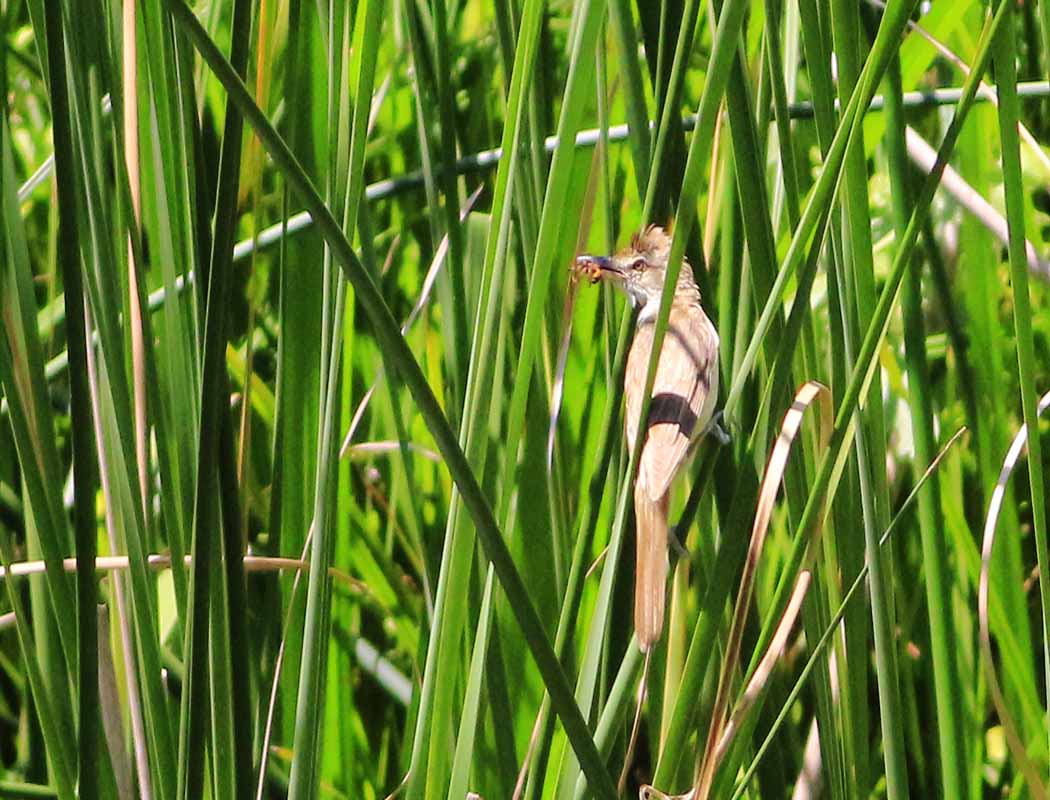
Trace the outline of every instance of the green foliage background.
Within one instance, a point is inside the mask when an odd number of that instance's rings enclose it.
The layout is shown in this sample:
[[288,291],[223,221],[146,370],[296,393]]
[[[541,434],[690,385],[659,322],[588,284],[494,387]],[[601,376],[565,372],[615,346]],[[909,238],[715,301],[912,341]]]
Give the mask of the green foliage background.
[[[669,795],[782,797],[819,785],[826,796],[1045,796],[1050,592],[1037,581],[1047,562],[1044,459],[1037,435],[1007,489],[988,572],[993,659],[1010,719],[996,709],[980,648],[977,600],[986,517],[1009,444],[1050,383],[1046,302],[1050,107],[1050,8],[1043,4],[726,0],[719,2],[372,0],[241,0],[188,7],[183,0],[0,0],[5,49],[0,64],[0,554],[5,570],[0,642],[0,795],[18,797],[467,797],[633,796],[647,784]],[[635,458],[622,444],[622,371],[632,315],[610,288],[569,287],[574,254],[611,252],[647,223],[674,224],[671,273],[688,257],[721,335],[721,386],[730,444],[703,443],[671,506],[688,558],[676,560],[665,640],[646,667],[631,634],[632,530],[629,502]],[[791,454],[743,617],[739,659],[728,633],[766,465],[797,388],[809,380],[829,387],[832,406],[824,443],[812,409]],[[803,567],[813,577],[799,619],[749,713],[737,706]],[[908,159],[907,128],[940,150],[962,181],[949,191]],[[712,759],[718,734],[732,710],[735,738]],[[913,20],[973,70],[971,74],[909,26]],[[553,394],[563,379],[564,397],[549,450]],[[977,198],[992,204],[983,223],[971,213]],[[647,688],[632,746],[643,670]],[[975,92],[983,76],[997,103]],[[931,90],[961,88],[942,103]]]

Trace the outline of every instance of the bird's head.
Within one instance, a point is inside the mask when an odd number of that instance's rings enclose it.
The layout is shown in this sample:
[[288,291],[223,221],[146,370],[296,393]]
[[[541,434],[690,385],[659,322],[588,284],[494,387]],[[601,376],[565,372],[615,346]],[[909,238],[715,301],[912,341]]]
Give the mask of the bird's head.
[[[671,243],[671,236],[660,226],[649,226],[634,237],[628,246],[612,256],[581,255],[576,259],[575,270],[589,277],[595,282],[602,279],[610,281],[624,290],[634,306],[644,310],[651,302],[653,308],[657,307],[662,293]],[[683,260],[676,287],[676,296],[682,294],[695,295],[697,290],[690,266],[687,261]]]

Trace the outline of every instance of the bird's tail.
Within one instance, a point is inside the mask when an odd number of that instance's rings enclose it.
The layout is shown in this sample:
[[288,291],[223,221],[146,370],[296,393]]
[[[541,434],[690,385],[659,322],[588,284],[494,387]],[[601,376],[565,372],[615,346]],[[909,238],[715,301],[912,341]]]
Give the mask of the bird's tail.
[[641,649],[646,652],[660,638],[663,626],[668,559],[667,551],[668,533],[669,494],[665,494],[659,501],[652,501],[643,485],[635,484],[636,547],[635,628]]

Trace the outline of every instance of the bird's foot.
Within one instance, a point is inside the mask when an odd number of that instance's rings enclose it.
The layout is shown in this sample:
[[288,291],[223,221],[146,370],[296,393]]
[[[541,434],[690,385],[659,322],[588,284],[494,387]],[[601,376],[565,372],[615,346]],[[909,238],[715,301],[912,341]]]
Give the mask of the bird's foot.
[[668,530],[668,538],[671,547],[680,558],[686,561],[691,560],[689,551],[683,544],[678,535],[677,526],[671,526]]
[[723,411],[719,410],[714,414],[705,431],[705,435],[711,434],[723,446],[730,444],[730,436],[722,426],[723,417]]

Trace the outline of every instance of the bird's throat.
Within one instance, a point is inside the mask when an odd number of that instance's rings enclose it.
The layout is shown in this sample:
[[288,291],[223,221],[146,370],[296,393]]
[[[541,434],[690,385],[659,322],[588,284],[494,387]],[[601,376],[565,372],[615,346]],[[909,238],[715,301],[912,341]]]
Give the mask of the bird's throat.
[[[660,306],[659,298],[649,301],[642,301],[641,308],[637,322],[637,324],[646,324],[655,322]],[[636,306],[640,303],[632,296],[631,300]]]

